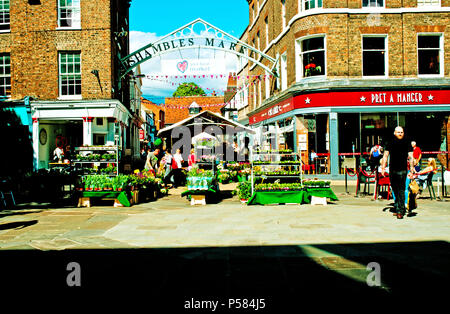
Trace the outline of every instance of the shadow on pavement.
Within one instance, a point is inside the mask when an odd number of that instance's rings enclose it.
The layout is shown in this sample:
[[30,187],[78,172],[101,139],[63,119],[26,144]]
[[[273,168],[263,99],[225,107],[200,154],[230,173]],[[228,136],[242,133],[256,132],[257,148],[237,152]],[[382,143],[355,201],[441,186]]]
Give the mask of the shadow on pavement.
[[[41,301],[33,304],[36,308],[50,306],[57,301],[64,301],[70,307],[88,302],[103,307],[125,307],[129,310],[136,307],[143,308],[149,313],[165,313],[170,310],[176,313],[212,311],[190,310],[184,308],[191,299],[200,301],[217,300],[219,305],[215,311],[238,313],[244,310],[229,307],[229,298],[252,299],[264,299],[265,308],[257,310],[250,308],[243,312],[260,313],[302,313],[308,308],[322,313],[324,309],[373,309],[387,307],[387,301],[395,301],[402,308],[432,299],[431,307],[443,301],[449,278],[448,266],[450,261],[449,244],[443,241],[429,242],[339,244],[242,247],[138,249],[44,251],[0,251],[0,274],[4,300],[19,293],[25,299],[36,298]],[[379,263],[383,288],[370,286],[365,282],[373,269],[367,270],[367,265],[372,262]],[[80,265],[80,287],[68,287],[67,278],[73,278],[73,269],[66,266],[73,261]]]
[[33,220],[29,221],[24,221],[8,223],[0,224],[0,230],[5,230],[14,229],[18,230],[21,229],[34,225],[38,223],[38,220]]

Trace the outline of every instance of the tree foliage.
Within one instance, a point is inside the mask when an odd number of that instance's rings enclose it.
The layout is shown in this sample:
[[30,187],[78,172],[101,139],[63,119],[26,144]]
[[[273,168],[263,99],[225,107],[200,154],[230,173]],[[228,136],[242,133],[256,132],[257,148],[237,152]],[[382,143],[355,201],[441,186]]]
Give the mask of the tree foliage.
[[173,97],[195,96],[206,96],[206,94],[203,89],[193,82],[187,82],[180,84],[176,90],[173,94]]

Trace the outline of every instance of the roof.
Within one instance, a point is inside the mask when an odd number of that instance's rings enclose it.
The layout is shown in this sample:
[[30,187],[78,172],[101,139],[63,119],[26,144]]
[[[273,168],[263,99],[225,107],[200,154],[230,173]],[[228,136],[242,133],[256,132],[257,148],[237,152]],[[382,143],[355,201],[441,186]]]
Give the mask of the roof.
[[176,128],[182,126],[186,126],[193,130],[195,123],[196,125],[195,119],[201,119],[201,125],[204,126],[210,125],[213,126],[217,126],[223,128],[227,126],[231,126],[242,130],[249,133],[256,133],[252,129],[248,128],[237,122],[228,119],[216,113],[207,110],[199,113],[160,130],[158,133],[158,136],[162,134],[167,133]]

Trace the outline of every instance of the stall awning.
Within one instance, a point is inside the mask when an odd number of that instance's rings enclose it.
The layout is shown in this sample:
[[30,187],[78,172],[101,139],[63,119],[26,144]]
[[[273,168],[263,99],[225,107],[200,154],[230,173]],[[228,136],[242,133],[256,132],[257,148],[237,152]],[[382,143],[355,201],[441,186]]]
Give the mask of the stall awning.
[[78,120],[84,117],[97,117],[114,118],[128,126],[129,121],[132,116],[126,108],[117,100],[103,100],[101,101],[36,101],[31,103],[32,111],[34,112],[33,117],[43,120]]

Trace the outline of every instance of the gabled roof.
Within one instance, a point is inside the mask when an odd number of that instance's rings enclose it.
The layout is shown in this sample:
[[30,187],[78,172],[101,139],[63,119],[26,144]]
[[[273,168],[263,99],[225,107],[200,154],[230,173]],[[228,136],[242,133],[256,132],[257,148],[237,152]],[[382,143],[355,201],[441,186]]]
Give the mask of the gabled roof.
[[228,119],[216,113],[206,110],[197,114],[178,122],[163,129],[158,132],[158,136],[162,134],[166,133],[178,127],[183,126],[189,126],[193,127],[196,119],[201,119],[208,123],[200,123],[203,125],[215,125],[223,128],[227,126],[230,126],[242,129],[242,131],[250,133],[255,133],[252,129],[248,128],[237,122]]

